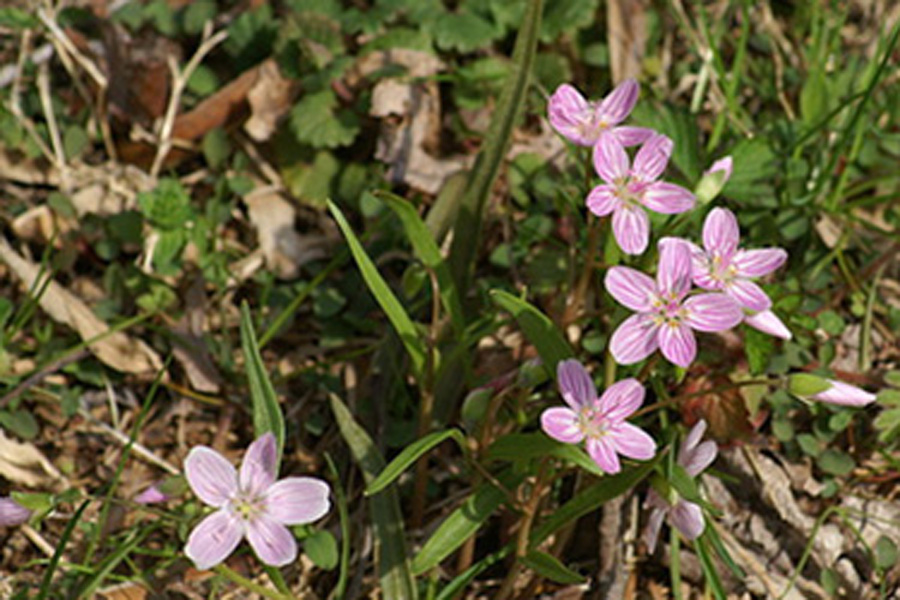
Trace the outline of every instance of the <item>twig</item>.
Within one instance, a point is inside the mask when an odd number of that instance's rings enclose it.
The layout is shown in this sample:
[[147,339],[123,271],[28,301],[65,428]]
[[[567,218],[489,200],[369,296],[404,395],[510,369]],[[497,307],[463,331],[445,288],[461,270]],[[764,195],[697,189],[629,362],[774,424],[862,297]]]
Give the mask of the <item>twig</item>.
[[131,438],[126,434],[112,427],[95,417],[87,411],[83,409],[79,409],[79,414],[124,446],[131,444],[132,449],[135,453],[151,463],[159,467],[173,475],[180,475],[180,470],[167,461],[157,456],[147,448],[135,440],[132,442]]
[[88,350],[84,348],[74,353],[62,357],[48,364],[28,377],[15,388],[0,399],[0,408],[4,407],[12,401],[20,396],[26,391],[37,384],[45,377],[61,369],[67,365],[80,360],[88,355]]
[[172,92],[169,101],[159,137],[159,145],[150,172],[152,177],[157,177],[167,156],[173,145],[172,134],[181,97],[191,76],[208,53],[227,38],[227,30],[222,30],[211,36],[212,22],[208,21],[204,29],[202,42],[193,56],[181,72],[173,56],[169,55],[169,67],[172,72],[173,78]]
[[32,120],[22,110],[20,101],[21,95],[21,80],[25,62],[28,56],[31,38],[31,30],[25,30],[22,35],[17,63],[17,73],[12,85],[8,104],[11,112],[28,133],[36,145],[45,157],[52,162],[54,161],[54,156],[52,152],[38,132]]
[[39,18],[49,31],[54,41],[64,48],[67,53],[73,57],[90,76],[99,87],[104,90],[108,88],[108,82],[106,77],[99,69],[96,65],[81,53],[66,34],[44,9],[39,9],[37,13]]
[[53,108],[50,87],[48,63],[42,63],[39,68],[37,80],[39,95],[47,124],[53,149],[56,166],[60,173],[61,188],[64,193],[69,191],[69,171],[61,137]]

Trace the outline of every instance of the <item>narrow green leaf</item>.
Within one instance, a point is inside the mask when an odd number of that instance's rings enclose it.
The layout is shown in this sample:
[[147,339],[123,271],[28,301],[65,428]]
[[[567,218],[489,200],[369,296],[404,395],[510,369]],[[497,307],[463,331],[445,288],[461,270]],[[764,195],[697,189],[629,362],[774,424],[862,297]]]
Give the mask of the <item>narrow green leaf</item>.
[[426,352],[424,343],[415,326],[403,307],[381,275],[361,244],[341,211],[334,203],[329,200],[328,206],[346,239],[352,254],[363,277],[374,297],[385,312],[411,358],[413,369],[417,377],[421,376],[424,368]]
[[[424,545],[413,561],[413,572],[419,575],[437,565],[459,547],[478,530],[506,499],[504,491],[487,482],[482,484],[455,510],[445,519]],[[522,480],[523,476],[507,473],[499,478],[501,483],[509,487],[515,487]]]
[[447,439],[453,438],[463,450],[466,446],[465,439],[458,429],[445,430],[447,431],[434,432],[423,437],[404,448],[368,486],[365,491],[366,495],[375,495],[390,484],[423,455]]
[[794,394],[802,397],[811,396],[828,390],[832,385],[822,378],[808,373],[796,373],[789,376],[789,390]]
[[505,559],[512,551],[512,545],[508,545],[498,551],[490,554],[473,565],[460,574],[444,587],[438,595],[435,600],[451,600],[457,597],[472,580],[492,566]]
[[498,438],[489,448],[487,458],[491,460],[519,461],[532,459],[549,455],[568,461],[598,476],[604,476],[605,472],[580,448],[570,444],[563,443],[548,437],[542,433],[513,433]]
[[541,576],[554,582],[565,585],[582,584],[585,580],[583,576],[565,566],[559,559],[547,553],[536,550],[532,550],[524,557],[520,559],[523,564],[534,571]]
[[700,561],[705,579],[716,600],[726,600],[727,596],[709,550],[704,542],[703,537],[694,544],[695,551]]
[[498,100],[491,123],[474,166],[457,214],[450,256],[451,269],[458,290],[468,290],[468,279],[478,247],[484,209],[498,175],[515,125],[524,106],[526,93],[533,68],[542,15],[542,0],[531,0],[521,24],[512,55],[513,69]]
[[573,356],[573,351],[564,337],[548,317],[535,307],[524,300],[506,292],[492,289],[491,294],[495,304],[511,313],[522,329],[525,335],[536,348],[551,378],[555,378],[556,365],[560,362]]
[[416,256],[426,267],[432,270],[437,278],[442,305],[448,314],[457,336],[461,337],[465,330],[465,321],[461,302],[458,291],[449,269],[445,262],[435,239],[413,206],[406,200],[398,196],[385,191],[379,191],[374,194],[384,201],[398,216],[410,241]]
[[258,437],[268,432],[273,433],[277,439],[279,464],[283,449],[285,432],[284,418],[277,397],[266,370],[259,351],[259,347],[247,303],[243,302],[241,306],[241,321],[240,326],[242,350],[244,355],[252,405],[252,412],[254,427],[254,434]]
[[90,503],[90,498],[82,502],[67,523],[57,543],[54,553],[46,567],[42,581],[35,600],[45,600],[48,596],[53,577],[64,552],[69,539],[77,526],[84,511]]
[[675,464],[672,469],[670,481],[672,485],[681,497],[696,504],[702,503],[703,501],[696,482],[681,465]]
[[[369,498],[373,529],[377,547],[377,566],[381,587],[381,596],[395,600],[416,600],[418,595],[414,579],[411,572],[405,538],[402,514],[400,510],[399,499],[395,489],[387,489],[382,493]],[[330,401],[332,410],[341,433],[347,443],[356,462],[360,468],[367,483],[371,483],[384,468],[384,460],[368,434],[355,420],[347,407],[340,398],[331,394]]]

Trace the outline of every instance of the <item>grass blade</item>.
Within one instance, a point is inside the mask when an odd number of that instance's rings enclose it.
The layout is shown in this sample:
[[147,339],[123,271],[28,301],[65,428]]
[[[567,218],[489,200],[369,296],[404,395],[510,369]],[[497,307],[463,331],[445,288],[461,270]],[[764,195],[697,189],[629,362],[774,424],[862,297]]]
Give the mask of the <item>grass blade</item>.
[[[384,492],[369,498],[372,524],[377,547],[377,568],[380,580],[382,597],[394,600],[417,600],[417,590],[410,566],[405,539],[402,514],[400,510],[399,499],[395,489],[386,489]],[[349,447],[354,459],[363,473],[365,481],[370,484],[384,468],[384,461],[369,435],[356,421],[343,401],[335,395],[330,395],[330,401],[332,410],[341,433]]]
[[385,281],[368,255],[339,208],[332,202],[328,200],[328,207],[338,224],[349,245],[351,253],[365,281],[376,300],[385,312],[407,351],[411,359],[414,372],[417,378],[421,377],[424,369],[426,353],[424,342],[410,317]]
[[275,392],[262,360],[248,305],[244,301],[241,306],[241,319],[240,328],[242,349],[244,355],[252,405],[252,411],[255,436],[260,436],[270,431],[277,437],[279,464],[283,449],[285,432],[284,418]]
[[457,429],[445,430],[447,431],[434,432],[425,436],[404,448],[368,486],[365,491],[366,495],[374,495],[381,491],[389,485],[423,455],[444,441],[450,438],[454,439],[461,448],[466,449],[465,440],[462,434]]
[[499,97],[491,122],[462,198],[455,224],[450,256],[451,269],[458,290],[468,290],[468,278],[473,265],[482,223],[482,214],[506,153],[514,126],[522,111],[536,53],[542,13],[542,0],[531,0],[528,5],[515,44],[512,56],[513,69]]
[[538,309],[524,300],[506,292],[498,290],[492,290],[491,295],[495,304],[511,313],[522,329],[525,335],[536,348],[551,378],[555,378],[556,365],[561,361],[574,356],[573,351],[566,340],[550,319]]
[[55,551],[49,562],[40,586],[36,600],[45,600],[48,596],[54,572],[58,566],[68,541],[79,522],[82,514],[90,503],[90,500],[85,500],[79,506],[67,524],[59,540]]

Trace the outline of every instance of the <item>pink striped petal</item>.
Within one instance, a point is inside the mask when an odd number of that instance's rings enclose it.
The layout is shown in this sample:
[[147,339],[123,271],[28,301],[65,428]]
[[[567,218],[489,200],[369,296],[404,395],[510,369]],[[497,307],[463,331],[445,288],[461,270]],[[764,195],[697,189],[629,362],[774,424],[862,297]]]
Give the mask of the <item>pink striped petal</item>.
[[731,298],[724,294],[711,293],[707,294],[700,294],[687,299],[682,306],[687,312],[685,322],[692,328],[699,331],[710,332],[723,331],[735,327],[743,318],[743,312],[738,304]]
[[582,364],[573,358],[557,363],[557,379],[561,395],[568,406],[577,411],[586,406],[592,406],[597,400],[596,388],[591,377]]
[[293,535],[287,527],[282,524],[264,517],[259,517],[248,522],[246,532],[248,541],[259,559],[267,565],[278,567],[288,565],[296,560],[298,549]]
[[753,311],[763,311],[768,310],[771,306],[771,301],[764,291],[755,283],[746,279],[735,279],[725,285],[725,292],[730,296],[741,306]]
[[588,453],[597,465],[605,472],[609,474],[615,474],[621,471],[621,465],[612,442],[607,435],[599,438],[587,438],[586,447]]
[[731,156],[726,156],[714,162],[711,166],[704,174],[710,174],[722,171],[725,178],[721,181],[723,186],[731,177],[733,166],[733,160]]
[[768,334],[782,339],[789,340],[792,338],[791,332],[772,310],[767,310],[752,315],[746,316],[744,321],[749,326]]
[[613,384],[606,389],[599,400],[599,409],[609,421],[616,422],[623,421],[637,410],[643,402],[645,395],[645,388],[635,378],[628,378]]
[[616,452],[629,458],[640,460],[648,460],[654,458],[656,451],[656,442],[650,435],[640,428],[630,423],[625,422],[616,427],[609,435],[612,439]]
[[327,483],[319,479],[311,477],[288,477],[278,481],[265,491],[266,515],[276,522],[286,525],[296,525],[310,523],[323,517],[330,509],[330,488]]
[[597,114],[600,121],[610,125],[615,125],[622,121],[631,113],[638,98],[640,90],[639,85],[634,79],[627,79],[619,84],[616,88],[601,101],[597,109]]
[[696,340],[691,328],[682,323],[664,323],[659,330],[659,345],[661,353],[672,363],[686,369],[692,363],[696,356],[697,350]]
[[645,143],[651,137],[657,132],[649,128],[632,126],[620,126],[613,129],[609,132],[616,136],[620,143],[625,147],[629,147]]
[[604,135],[597,141],[593,151],[593,161],[596,172],[606,183],[615,185],[620,180],[628,175],[630,161],[624,148],[615,136]]
[[185,549],[185,554],[194,564],[198,570],[207,570],[219,564],[233,552],[243,537],[243,528],[241,520],[236,516],[226,510],[218,510],[205,518],[191,531]]
[[654,182],[646,187],[641,198],[641,203],[648,209],[658,213],[667,214],[676,214],[690,210],[694,207],[696,199],[693,193],[680,186],[666,182]]
[[645,182],[656,181],[664,171],[668,163],[673,147],[673,141],[663,134],[656,134],[643,144],[637,153],[632,168],[632,173]]
[[717,444],[713,441],[707,441],[700,444],[690,452],[679,454],[678,463],[686,470],[689,475],[695,477],[705,470],[715,459],[717,455]]
[[739,226],[736,218],[732,212],[723,208],[714,208],[705,219],[702,235],[705,250],[711,255],[716,253],[724,257],[731,257],[737,248],[740,237]]
[[769,249],[739,250],[734,256],[732,264],[737,270],[737,275],[741,277],[762,277],[772,272],[782,266],[787,259],[788,255],[785,250],[778,248],[773,248]]
[[631,316],[622,323],[612,335],[609,348],[612,355],[618,364],[627,365],[636,363],[644,359],[654,352],[658,346],[658,328],[652,315],[640,313]]
[[707,428],[707,424],[704,419],[700,419],[691,429],[680,445],[679,452],[679,458],[693,451],[700,442]]
[[192,448],[184,462],[185,475],[189,485],[193,491],[205,504],[218,508],[225,506],[238,490],[237,474],[235,468],[220,454],[207,446],[197,446]]
[[245,493],[254,496],[261,493],[274,483],[277,478],[276,468],[278,456],[277,441],[273,433],[268,432],[251,443],[243,459],[239,474],[240,489]]
[[702,534],[705,527],[705,522],[700,506],[694,503],[684,500],[681,500],[669,510],[669,522],[683,534],[685,538],[692,541],[698,538]]
[[[642,537],[648,549],[648,554],[653,554],[657,543],[663,521],[666,515],[666,510],[656,507],[652,510]],[[652,489],[648,494],[656,494]]]
[[578,443],[584,439],[584,434],[578,423],[578,415],[572,410],[566,407],[554,407],[544,411],[541,416],[541,425],[543,430],[548,436],[561,442],[574,444]]
[[621,205],[613,212],[612,225],[614,236],[622,251],[628,254],[637,255],[643,253],[649,244],[650,225],[649,218],[642,208]]
[[690,247],[679,238],[667,238],[665,243],[659,246],[660,254],[657,270],[657,287],[659,295],[663,298],[681,299],[690,290],[692,278],[692,261]]
[[633,311],[642,312],[649,312],[653,307],[653,302],[656,298],[656,284],[652,278],[645,274],[629,267],[614,266],[609,269],[605,278],[605,289],[620,303]]
[[831,388],[813,395],[809,398],[827,403],[848,406],[863,406],[871,403],[876,400],[876,396],[857,387],[842,382],[828,379],[827,381],[831,384]]
[[27,521],[31,515],[31,511],[22,506],[10,497],[4,497],[0,499],[0,527],[8,527],[18,525]]
[[593,118],[593,110],[583,96],[572,86],[568,84],[563,84],[557,88],[548,103],[548,115],[551,125],[562,135],[574,143],[585,146],[592,146],[596,141],[596,134],[593,130],[592,124]]
[[603,217],[608,215],[621,205],[621,201],[616,194],[616,189],[612,186],[604,184],[593,188],[586,200],[586,205],[591,212],[599,217]]

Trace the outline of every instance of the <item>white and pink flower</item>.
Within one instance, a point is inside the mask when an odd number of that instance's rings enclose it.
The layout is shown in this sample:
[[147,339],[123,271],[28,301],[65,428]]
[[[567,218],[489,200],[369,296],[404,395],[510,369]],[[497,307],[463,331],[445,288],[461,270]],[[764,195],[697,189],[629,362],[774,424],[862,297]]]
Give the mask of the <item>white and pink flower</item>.
[[548,114],[551,125],[562,135],[574,143],[582,146],[591,147],[606,133],[611,133],[625,146],[637,145],[645,141],[653,132],[649,129],[640,127],[620,126],[619,124],[626,119],[634,107],[639,95],[639,85],[634,79],[628,79],[619,84],[612,92],[599,102],[588,101],[570,84],[561,84],[551,97],[548,104]]

